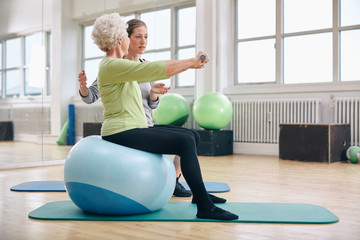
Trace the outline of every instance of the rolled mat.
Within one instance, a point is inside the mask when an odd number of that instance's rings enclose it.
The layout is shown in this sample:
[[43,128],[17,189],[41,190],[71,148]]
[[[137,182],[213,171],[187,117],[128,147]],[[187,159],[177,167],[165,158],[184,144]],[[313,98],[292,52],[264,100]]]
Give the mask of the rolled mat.
[[67,138],[68,128],[68,123],[69,125],[68,119],[67,119],[64,124],[62,128],[59,136],[56,142],[58,146],[59,145],[65,145],[65,142]]
[[67,145],[74,145],[75,143],[75,108],[74,104],[69,104],[68,107],[68,128],[67,141]]

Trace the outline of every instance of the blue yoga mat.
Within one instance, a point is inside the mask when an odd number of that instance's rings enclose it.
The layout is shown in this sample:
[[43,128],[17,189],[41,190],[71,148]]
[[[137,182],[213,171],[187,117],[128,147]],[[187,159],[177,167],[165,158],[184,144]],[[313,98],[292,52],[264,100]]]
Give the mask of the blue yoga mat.
[[[65,188],[64,183],[63,181],[31,181],[29,182],[25,182],[17,185],[10,188],[10,190],[15,191],[41,192],[66,192]],[[220,182],[204,182],[206,188],[208,192],[213,193],[227,192],[230,191],[230,187],[226,183]],[[189,188],[186,182],[181,182],[186,189],[190,189]]]
[[[216,204],[220,207],[238,215],[239,219],[232,221],[220,221],[223,222],[238,222],[261,223],[286,223],[309,224],[319,224],[334,223],[339,221],[338,217],[325,208],[320,206],[310,204],[286,203],[251,203],[229,202],[222,204]],[[58,201],[48,203],[30,212],[28,217],[41,220],[72,220],[95,221],[171,221],[212,222],[218,222],[221,220],[200,219],[196,217],[196,205],[188,202],[169,202],[161,209],[151,213],[138,215],[124,216],[109,216],[89,214],[80,209],[71,201]]]
[[63,181],[31,181],[29,182],[25,182],[14,186],[10,188],[10,190],[14,191],[18,191],[37,192],[65,192],[65,186]]
[[[209,193],[214,193],[229,192],[230,190],[230,188],[227,183],[219,182],[205,182],[204,181],[205,187]],[[184,188],[188,190],[190,189],[187,183],[185,182],[180,182],[184,187]]]

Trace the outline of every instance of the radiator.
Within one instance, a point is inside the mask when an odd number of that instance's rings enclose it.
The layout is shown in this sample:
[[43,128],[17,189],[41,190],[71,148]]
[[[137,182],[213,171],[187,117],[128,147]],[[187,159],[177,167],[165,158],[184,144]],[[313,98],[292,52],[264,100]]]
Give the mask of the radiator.
[[356,97],[353,97],[349,98],[335,98],[334,101],[334,111],[335,117],[334,119],[335,123],[346,123],[350,124],[351,138],[351,144],[352,146],[356,145],[359,146],[360,144],[360,121],[359,117],[360,113],[360,98]]
[[279,139],[279,124],[284,123],[318,123],[319,119],[319,111],[320,99],[305,99],[268,99],[246,100],[231,100],[234,112],[230,126],[234,133],[234,142],[253,143],[278,143]]

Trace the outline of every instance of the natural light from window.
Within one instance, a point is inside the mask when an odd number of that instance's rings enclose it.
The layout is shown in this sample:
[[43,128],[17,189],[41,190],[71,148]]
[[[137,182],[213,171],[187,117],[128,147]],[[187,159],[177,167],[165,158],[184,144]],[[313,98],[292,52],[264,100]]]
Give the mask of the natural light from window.
[[284,31],[285,33],[305,31],[320,29],[328,28],[332,28],[332,0],[284,0]]
[[93,25],[85,27],[84,32],[84,47],[85,45],[84,54],[84,58],[91,58],[95,57],[104,56],[104,52],[101,51],[96,44],[93,43],[92,37]]
[[341,26],[345,26],[354,25],[360,24],[360,1],[358,0],[340,0],[341,8],[340,6],[341,11],[340,16],[341,17],[340,20]]
[[196,9],[195,7],[191,7],[189,8],[185,8],[179,9],[178,14],[178,25],[179,31],[177,37],[178,35],[178,46],[194,45],[195,44],[196,36]]
[[[182,8],[178,10],[178,22],[177,45],[177,59],[185,59],[190,58],[195,56],[196,32],[196,7],[189,7],[187,8]],[[195,81],[196,76],[195,74],[195,70],[191,69],[176,76],[177,86],[180,87],[186,87],[195,86]]]
[[341,68],[341,81],[351,81],[360,80],[360,30],[354,30],[350,31],[341,31],[341,58],[340,62]]
[[5,44],[6,50],[5,48],[6,59],[5,57],[6,68],[10,68],[19,67],[21,64],[21,43],[20,38],[14,38],[16,39],[11,39],[6,41]]
[[21,77],[20,70],[16,69],[17,70],[10,70],[6,71],[5,77],[7,81],[6,82],[6,89],[5,87],[6,92],[6,96],[10,97],[11,96],[19,96],[20,94],[20,81]]
[[238,14],[238,38],[240,39],[256,37],[264,36],[275,35],[276,11],[276,0],[250,0],[252,1],[244,0],[239,0],[237,8]]
[[288,84],[291,83],[302,83],[325,82],[330,82],[333,80],[332,75],[333,63],[332,40],[331,33],[323,33],[319,34],[304,35],[292,37],[288,37],[284,39],[284,83]]
[[140,14],[140,19],[146,23],[148,30],[149,37],[148,42],[147,50],[159,49],[168,48],[171,46],[171,33],[170,35],[171,27],[171,13],[170,9],[165,9],[163,10],[148,12]]
[[275,39],[268,39],[266,40],[262,40],[243,42],[238,42],[238,74],[239,82],[244,83],[275,82],[275,46]]

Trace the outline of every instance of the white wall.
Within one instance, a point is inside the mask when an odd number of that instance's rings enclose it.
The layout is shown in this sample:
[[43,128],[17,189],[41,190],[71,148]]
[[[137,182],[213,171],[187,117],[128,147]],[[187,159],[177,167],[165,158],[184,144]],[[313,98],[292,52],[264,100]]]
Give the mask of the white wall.
[[93,20],[102,14],[112,12],[119,12],[120,14],[133,13],[134,11],[147,10],[155,9],[179,3],[192,3],[195,1],[183,0],[174,0],[170,1],[166,0],[138,0],[134,1],[130,0],[108,0],[104,1],[100,0],[73,0],[73,13],[72,15],[74,20],[81,21]]
[[42,27],[47,28],[51,27],[52,23],[52,0],[44,0],[44,14],[42,17],[42,0],[0,0],[0,38],[7,37],[12,34],[21,34],[29,32],[37,31],[42,29]]
[[79,24],[72,19],[72,0],[54,0],[52,12],[53,22],[52,28],[53,40],[53,69],[52,84],[51,107],[51,135],[59,135],[62,127],[68,116],[68,104],[70,104],[72,96],[77,95],[77,76],[80,71],[81,51],[81,28]]

